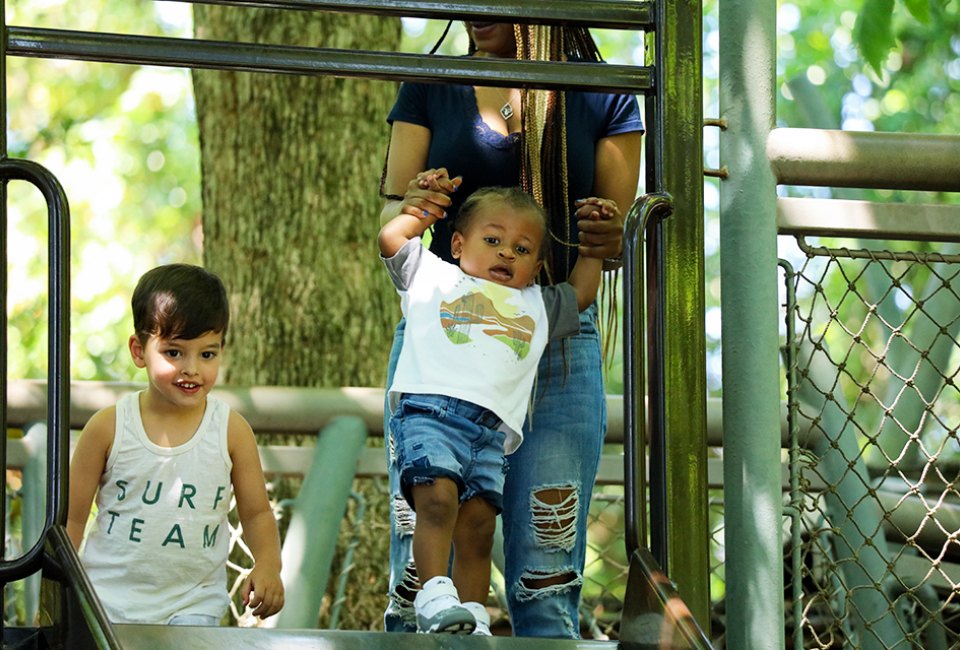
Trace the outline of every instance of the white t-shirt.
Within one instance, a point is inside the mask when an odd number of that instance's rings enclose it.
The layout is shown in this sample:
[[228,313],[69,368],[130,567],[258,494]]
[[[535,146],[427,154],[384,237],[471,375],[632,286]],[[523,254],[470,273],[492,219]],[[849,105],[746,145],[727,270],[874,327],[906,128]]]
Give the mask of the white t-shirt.
[[538,363],[549,339],[579,333],[579,314],[573,287],[566,283],[546,287],[534,286],[516,289],[465,274],[455,265],[445,262],[422,246],[420,238],[409,240],[392,258],[384,258],[384,262],[401,298],[401,307],[406,320],[403,344],[393,382],[388,391],[391,408],[395,408],[401,393],[439,394],[466,400],[491,410],[503,421],[501,428],[506,433],[505,452],[510,453],[519,446]]
[[221,618],[229,605],[225,576],[230,534],[227,519],[232,494],[231,473],[232,465],[227,446],[228,405],[208,395],[204,417],[195,434],[184,444],[172,448],[160,447],[148,439],[141,420],[138,393],[124,396],[116,406],[116,433],[96,498],[98,512],[81,553],[82,562],[112,623],[166,623],[177,614],[204,614]]

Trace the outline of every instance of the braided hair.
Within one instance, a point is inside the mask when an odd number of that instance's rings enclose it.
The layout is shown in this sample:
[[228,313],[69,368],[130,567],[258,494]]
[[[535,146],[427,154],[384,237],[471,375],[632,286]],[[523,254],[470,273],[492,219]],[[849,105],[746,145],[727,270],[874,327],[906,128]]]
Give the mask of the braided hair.
[[[572,266],[571,251],[577,244],[565,241],[570,229],[571,209],[569,199],[566,145],[566,117],[564,93],[556,90],[521,89],[521,169],[520,186],[544,208],[550,220],[548,227],[551,238],[561,246],[552,248],[545,263],[541,283],[554,284],[553,269],[559,266],[567,273]],[[598,48],[587,28],[575,27],[514,24],[517,60],[554,61],[575,60],[593,62],[603,61]],[[477,49],[471,38],[467,54],[473,54]]]
[[[561,246],[546,246],[546,254],[539,282],[547,285],[556,283],[554,269],[561,268],[566,275],[573,266],[572,250],[577,244],[565,240],[570,231],[571,214],[566,149],[566,114],[564,92],[555,90],[521,89],[521,169],[520,186],[543,207],[548,217],[549,238]],[[587,27],[552,26],[528,24],[514,24],[517,60],[603,62],[602,56]],[[612,362],[614,340],[618,337],[617,298],[618,270],[604,275],[598,302],[601,307],[602,356],[606,367]],[[478,50],[468,32],[468,54],[472,55]],[[436,52],[449,30],[450,22],[431,52]],[[566,369],[566,339],[561,349]]]

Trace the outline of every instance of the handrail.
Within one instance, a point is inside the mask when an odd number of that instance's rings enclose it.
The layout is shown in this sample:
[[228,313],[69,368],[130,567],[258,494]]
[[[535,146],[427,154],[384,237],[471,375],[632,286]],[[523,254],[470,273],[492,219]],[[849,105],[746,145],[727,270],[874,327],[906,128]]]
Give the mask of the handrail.
[[442,56],[235,42],[11,26],[7,28],[6,45],[8,55],[43,58],[52,58],[141,65],[308,75],[326,75],[435,83],[451,83],[500,86],[514,84],[529,88],[575,89],[634,94],[652,90],[653,76],[651,67],[607,63],[501,60],[491,57]]
[[941,191],[960,192],[960,135],[853,131],[782,127],[773,129],[767,137],[766,150],[777,184]]
[[894,203],[831,198],[827,199],[792,197],[777,197],[777,233],[799,237],[834,237],[878,240],[894,240],[952,242],[960,241],[960,205],[953,204],[909,203]]
[[122,647],[90,580],[82,566],[64,525],[58,523],[51,528],[47,536],[48,552],[46,569],[58,575],[74,597],[89,631],[97,648],[113,650]]
[[[659,409],[660,418],[647,420],[642,414],[646,415],[645,401],[647,390],[646,373],[650,372],[653,382],[659,382],[656,393],[651,391],[650,409],[654,408],[655,399],[663,399],[663,374],[648,366],[643,344],[637,345],[635,339],[637,331],[647,331],[649,346],[662,345],[662,339],[649,330],[644,303],[648,299],[652,304],[657,298],[661,275],[654,272],[654,282],[647,293],[644,281],[641,246],[643,237],[650,225],[668,217],[673,211],[672,198],[667,192],[644,194],[632,204],[626,216],[624,228],[624,311],[623,343],[624,355],[624,460],[625,532],[628,555],[632,555],[638,548],[646,546],[647,529],[646,525],[645,450],[649,425],[650,435],[662,439],[664,432],[662,418],[663,408]],[[660,268],[656,258],[657,249],[653,248],[648,256],[647,269]],[[655,314],[654,318],[663,318]]]
[[402,16],[460,20],[493,19],[518,23],[561,24],[572,23],[602,28],[650,30],[654,27],[652,4],[651,0],[596,0],[586,3],[581,0],[555,0],[531,3],[523,0],[499,0],[494,6],[488,0],[457,0],[452,2],[444,0],[401,1],[397,0],[173,0],[178,2],[285,9],[322,10],[346,13],[365,13],[383,16]]
[[[0,164],[0,182],[5,183],[10,180],[25,180],[36,186],[46,201],[48,212],[48,253],[49,259],[48,288],[48,335],[47,478],[44,528],[38,540],[31,549],[16,559],[0,561],[0,583],[4,584],[30,575],[41,568],[44,539],[54,524],[65,524],[67,496],[66,483],[69,458],[69,296],[70,292],[69,257],[70,224],[68,203],[62,186],[50,171],[38,164],[27,160],[1,159]],[[4,435],[3,469],[6,470],[6,440]]]

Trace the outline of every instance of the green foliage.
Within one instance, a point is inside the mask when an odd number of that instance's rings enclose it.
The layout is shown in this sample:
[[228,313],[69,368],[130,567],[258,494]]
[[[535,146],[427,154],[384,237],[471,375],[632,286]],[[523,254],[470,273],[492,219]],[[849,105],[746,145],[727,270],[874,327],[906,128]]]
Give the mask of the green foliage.
[[[899,41],[903,41],[903,33],[897,33],[899,22],[904,33],[915,29],[919,24],[928,27],[950,22],[949,17],[956,18],[955,0],[903,0],[902,6],[894,0],[864,0],[863,5],[859,12],[855,34],[855,41],[860,51],[876,74],[882,75],[884,63]],[[913,20],[903,15],[903,8]]]
[[[9,58],[8,62],[9,155],[31,159],[49,168],[64,186],[71,209],[71,376],[76,379],[127,380],[136,377],[125,346],[130,333],[129,296],[140,274],[156,264],[172,261],[199,262],[200,205],[197,133],[187,71],[66,61]],[[10,186],[8,333],[11,378],[40,378],[46,374],[47,296],[46,209],[37,192],[22,182]],[[150,3],[119,0],[49,1],[41,3],[20,3],[8,9],[10,25],[183,36],[188,24]]]
[[929,23],[931,19],[930,0],[904,0],[904,4],[912,16],[922,23]]
[[[76,62],[10,59],[8,74],[10,155],[34,159],[49,167],[64,183],[73,213],[73,377],[120,380],[135,376],[123,347],[130,330],[127,300],[138,275],[153,265],[173,260],[199,261],[199,169],[196,128],[187,71]],[[793,126],[810,126],[805,109],[786,87],[791,80],[804,79],[816,90],[821,118],[835,127],[916,132],[960,132],[960,48],[957,0],[910,0],[906,4],[890,3],[890,25],[899,45],[878,71],[857,54],[865,6],[858,0],[798,0],[780,3],[781,28],[778,38],[778,123]],[[35,191],[11,185],[9,340],[12,377],[40,377],[45,373],[46,231],[44,208]],[[189,5],[138,0],[46,0],[19,2],[6,8],[10,25],[189,36]],[[719,342],[714,325],[718,320],[717,183],[705,183],[710,393],[719,394]],[[718,49],[716,2],[704,2],[705,116],[717,116],[716,82]],[[639,34],[614,30],[593,30],[605,58],[611,62],[642,63],[643,42]],[[405,19],[404,52],[428,52],[434,45],[447,22]],[[462,23],[454,22],[438,53],[458,56],[467,50]],[[705,129],[706,166],[718,167],[717,130]],[[868,195],[889,200],[927,200],[920,193],[882,192]],[[610,369],[610,391],[619,390],[620,367]],[[810,194],[810,189],[791,188],[793,194]]]
[[875,71],[881,73],[881,65],[887,54],[895,45],[892,29],[892,24],[894,5],[894,0],[865,0],[859,16],[854,34],[857,42],[862,52]]

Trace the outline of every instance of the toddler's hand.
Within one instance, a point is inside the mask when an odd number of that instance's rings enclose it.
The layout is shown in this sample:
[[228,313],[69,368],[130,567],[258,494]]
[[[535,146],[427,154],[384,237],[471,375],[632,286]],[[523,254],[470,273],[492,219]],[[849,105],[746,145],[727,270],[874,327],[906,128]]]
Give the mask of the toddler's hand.
[[451,179],[448,172],[445,168],[441,168],[434,170],[428,170],[420,173],[417,177],[417,183],[419,188],[435,192],[440,192],[449,195],[456,191],[462,183],[462,177],[458,176]]
[[579,254],[587,257],[600,258],[611,258],[619,256],[622,250],[623,224],[623,218],[615,201],[596,197],[577,200],[575,204],[576,208],[575,215],[579,230]]
[[279,572],[255,566],[241,587],[244,605],[253,609],[252,613],[261,618],[265,618],[275,614],[280,611],[284,604],[284,589]]
[[422,218],[433,217],[440,219],[446,218],[447,214],[446,209],[452,202],[449,195],[456,191],[463,180],[460,176],[450,179],[448,171],[444,168],[426,170],[418,174],[409,182],[400,207],[401,212]]

